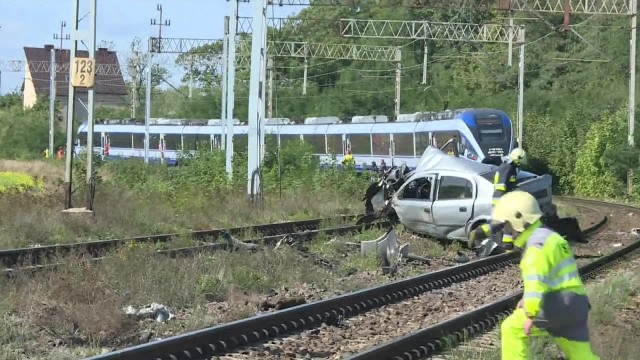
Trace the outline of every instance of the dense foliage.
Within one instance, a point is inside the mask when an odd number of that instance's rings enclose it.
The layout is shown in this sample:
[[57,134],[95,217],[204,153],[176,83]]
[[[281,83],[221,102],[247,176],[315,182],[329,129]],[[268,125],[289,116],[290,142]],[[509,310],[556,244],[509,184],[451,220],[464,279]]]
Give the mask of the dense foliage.
[[[571,14],[569,31],[562,31],[563,14],[544,13],[544,21],[515,20],[526,26],[524,146],[529,152],[529,170],[553,174],[557,189],[562,192],[588,196],[624,196],[629,168],[640,174],[638,166],[639,152],[627,145],[627,124],[629,33],[628,19]],[[493,10],[478,10],[479,0],[430,1],[438,6],[408,8],[404,7],[363,5],[356,7],[312,7],[303,9],[295,18],[304,20],[287,22],[278,30],[270,28],[270,40],[400,46],[402,51],[401,113],[468,107],[492,107],[506,110],[515,122],[517,98],[518,48],[514,47],[513,66],[507,66],[507,45],[503,44],[426,40],[357,39],[340,37],[338,19],[352,18],[443,21],[467,23],[506,23],[506,13]],[[394,104],[395,65],[390,63],[309,58],[307,95],[302,95],[304,64],[303,58],[274,58],[273,116],[298,120],[310,116],[384,114],[392,117]],[[163,91],[159,85],[166,81],[167,71],[159,65],[154,67],[152,116],[174,118],[219,118],[221,111],[222,43],[215,43],[178,56],[159,55],[154,64],[175,62],[175,66],[191,71],[194,86],[192,98],[187,97],[189,76],[185,75],[180,83]],[[46,124],[37,110],[24,112],[3,100],[0,104],[0,122],[1,157],[21,157],[35,153],[46,141],[46,128],[35,126]],[[280,180],[287,177],[285,189],[306,181],[324,187],[324,181],[339,183],[338,173],[323,172],[305,176],[287,176],[294,173],[301,174],[316,166],[314,158],[306,158],[303,144],[280,152],[279,168],[274,154],[267,154],[263,171],[264,186],[279,186]],[[222,153],[200,154],[183,168],[191,174],[188,183],[174,182],[182,186],[197,184],[225,184]],[[243,120],[247,118],[249,77],[247,69],[238,68],[236,74],[235,117]],[[143,170],[132,162],[122,176],[146,178],[162,187],[161,178],[146,172],[153,171],[173,176],[170,169]],[[128,117],[129,109],[105,109],[97,110],[99,117]],[[422,84],[422,62],[425,43],[428,48],[429,63],[426,84]],[[131,72],[144,73],[144,61],[135,62],[130,58],[127,62]],[[236,154],[237,172],[246,171],[242,154]],[[142,95],[145,82],[139,76],[137,89]],[[244,185],[247,176],[239,173],[234,179]],[[398,0],[377,0],[375,4],[395,4]],[[237,57],[247,56],[248,47],[238,51]],[[141,102],[137,116],[142,118],[144,106]],[[640,185],[633,193],[640,199]],[[202,169],[217,169],[212,174]],[[139,47],[135,39],[131,49]]]

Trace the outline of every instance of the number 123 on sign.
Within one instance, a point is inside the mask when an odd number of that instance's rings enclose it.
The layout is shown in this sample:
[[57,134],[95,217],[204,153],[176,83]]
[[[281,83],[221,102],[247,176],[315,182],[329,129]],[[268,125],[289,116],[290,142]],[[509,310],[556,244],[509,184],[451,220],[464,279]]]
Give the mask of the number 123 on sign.
[[94,86],[95,74],[95,59],[85,58],[75,58],[75,59],[72,65],[72,73],[71,82],[73,87],[79,87],[90,88]]

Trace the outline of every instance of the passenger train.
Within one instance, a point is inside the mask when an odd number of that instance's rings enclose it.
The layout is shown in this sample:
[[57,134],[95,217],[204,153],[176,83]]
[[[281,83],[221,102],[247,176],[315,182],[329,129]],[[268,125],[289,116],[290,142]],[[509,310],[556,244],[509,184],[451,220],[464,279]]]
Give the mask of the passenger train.
[[[424,112],[412,114],[402,114],[395,122],[389,122],[386,116],[354,116],[348,124],[335,117],[306,118],[303,124],[294,124],[288,118],[267,119],[265,127],[265,141],[268,152],[271,143],[283,146],[289,141],[300,139],[310,144],[324,165],[334,157],[340,164],[345,154],[352,153],[358,170],[368,166],[374,161],[379,166],[382,160],[389,166],[405,163],[412,169],[416,166],[423,152],[430,144],[447,151],[479,161],[490,156],[504,156],[517,146],[512,129],[512,122],[505,112],[493,109],[460,109],[441,112]],[[201,121],[154,118],[150,121],[149,161],[161,161],[175,165],[180,158],[179,153],[194,152],[203,141],[212,149],[220,148],[221,132],[220,120]],[[143,122],[132,119],[109,119],[95,123],[94,131],[94,150],[111,158],[144,158],[144,146],[145,128]],[[246,151],[248,126],[235,119],[233,145],[235,151]],[[76,153],[83,151],[87,140],[87,124],[85,120],[78,130],[78,138],[75,149]]]

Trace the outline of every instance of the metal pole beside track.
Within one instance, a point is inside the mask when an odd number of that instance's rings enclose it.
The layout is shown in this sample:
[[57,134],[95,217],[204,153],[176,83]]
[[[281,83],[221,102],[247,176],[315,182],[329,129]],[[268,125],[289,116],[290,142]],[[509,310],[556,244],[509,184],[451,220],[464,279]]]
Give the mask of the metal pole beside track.
[[220,120],[221,130],[221,138],[220,143],[221,149],[226,149],[226,110],[227,94],[228,68],[228,53],[229,31],[229,18],[230,17],[226,16],[224,22],[223,52],[223,77],[222,81],[221,102],[221,116]]
[[519,71],[518,78],[518,108],[517,112],[518,122],[518,143],[519,147],[523,148],[523,119],[524,85],[524,77],[525,55],[525,45],[524,41],[525,35],[525,30],[524,26],[521,26],[521,38],[519,39],[520,43]]
[[[629,9],[631,13],[631,27],[630,48],[629,67],[630,71],[629,86],[628,123],[628,143],[631,148],[635,146],[634,134],[635,130],[635,83],[636,61],[636,46],[637,40],[636,36],[637,18],[637,0],[629,0]],[[632,169],[629,169],[627,176],[628,177],[627,186],[627,193],[632,195],[633,189],[633,179],[634,175]]]
[[147,68],[146,70],[147,74],[145,94],[146,95],[145,108],[145,129],[144,152],[144,161],[147,165],[149,162],[150,129],[151,105],[151,97],[152,75],[152,63],[151,38],[149,38],[148,48],[147,55]]
[[232,179],[233,173],[233,157],[234,149],[233,145],[234,127],[235,87],[235,75],[237,36],[238,1],[239,0],[233,0],[232,4],[229,27],[228,48],[227,72],[226,119],[226,128],[227,134],[225,156],[225,167],[228,179]]
[[50,83],[49,106],[49,156],[53,158],[54,150],[54,143],[55,121],[55,108],[56,86],[56,65],[55,54],[56,50],[51,48],[50,69]]
[[[75,87],[72,85],[71,76],[69,76],[68,85],[68,100],[66,136],[65,178],[64,182],[65,196],[65,209],[70,209],[72,206],[72,165],[74,153],[73,134],[73,130],[76,95]],[[72,44],[70,48],[70,64],[73,64],[75,60],[78,44],[79,14],[79,0],[74,0],[74,11],[72,35]],[[92,133],[87,133],[87,140],[91,141]]]
[[[94,189],[93,166],[93,146],[94,124],[94,87],[90,87],[88,91],[87,118],[88,127],[87,138],[87,154],[86,177],[86,204],[85,208],[93,212]],[[96,41],[97,0],[90,0],[90,20],[89,43],[89,59],[95,59]]]

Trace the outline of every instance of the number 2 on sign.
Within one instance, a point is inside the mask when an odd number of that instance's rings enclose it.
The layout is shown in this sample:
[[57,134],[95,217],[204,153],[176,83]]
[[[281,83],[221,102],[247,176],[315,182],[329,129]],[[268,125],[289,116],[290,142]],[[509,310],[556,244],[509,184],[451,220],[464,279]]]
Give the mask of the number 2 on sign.
[[88,58],[76,58],[73,63],[72,76],[72,85],[75,87],[80,87],[89,88],[94,86],[95,74],[95,60]]

